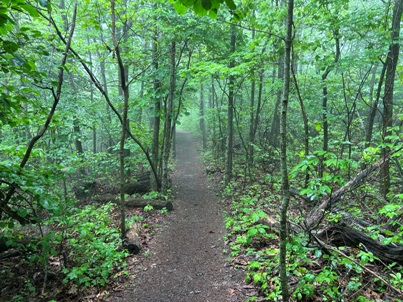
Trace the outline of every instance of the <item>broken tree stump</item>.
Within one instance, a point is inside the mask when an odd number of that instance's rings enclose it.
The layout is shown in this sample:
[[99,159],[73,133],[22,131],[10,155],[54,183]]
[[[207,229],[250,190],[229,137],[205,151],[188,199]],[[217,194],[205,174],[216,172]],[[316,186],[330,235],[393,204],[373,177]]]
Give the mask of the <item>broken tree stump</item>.
[[127,229],[124,241],[124,245],[131,254],[138,254],[140,251],[142,246],[140,237],[141,229],[140,225],[136,223],[134,223]]

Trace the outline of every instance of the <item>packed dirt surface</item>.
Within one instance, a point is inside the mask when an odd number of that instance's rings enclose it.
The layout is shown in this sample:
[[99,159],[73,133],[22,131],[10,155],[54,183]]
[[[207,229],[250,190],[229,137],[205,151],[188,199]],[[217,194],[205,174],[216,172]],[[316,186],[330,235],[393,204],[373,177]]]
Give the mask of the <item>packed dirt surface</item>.
[[209,182],[199,159],[196,142],[189,133],[177,132],[177,164],[172,178],[174,198],[174,209],[164,221],[162,227],[158,232],[145,255],[143,250],[142,262],[130,271],[132,281],[127,285],[125,289],[112,295],[108,301],[175,302],[208,302],[245,301],[242,292],[235,289],[242,287],[244,277],[242,272],[233,269],[226,261],[226,257],[223,253],[225,232],[223,212],[224,210],[214,189],[213,184]]

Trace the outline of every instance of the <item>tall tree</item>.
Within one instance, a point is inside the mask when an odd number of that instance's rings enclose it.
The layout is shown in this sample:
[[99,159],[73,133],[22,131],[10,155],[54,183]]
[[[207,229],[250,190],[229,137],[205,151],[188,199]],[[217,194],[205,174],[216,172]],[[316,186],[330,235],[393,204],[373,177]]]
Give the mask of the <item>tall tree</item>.
[[283,96],[281,112],[281,126],[280,130],[281,144],[281,151],[280,155],[281,163],[282,187],[282,200],[280,217],[280,274],[282,295],[283,301],[288,301],[289,297],[288,280],[286,263],[287,245],[287,215],[290,198],[290,190],[287,163],[287,113],[290,89],[291,69],[291,54],[293,39],[293,20],[294,0],[288,0],[287,9],[286,34],[285,40],[284,65],[284,77]]
[[[383,99],[383,138],[388,144],[389,140],[387,136],[391,134],[391,129],[393,125],[393,115],[394,99],[393,99],[395,79],[396,70],[399,57],[400,43],[399,39],[400,35],[400,27],[403,11],[403,0],[394,0],[394,6],[390,38],[391,36],[391,42],[385,63],[386,67],[385,89]],[[390,188],[390,164],[389,160],[386,160],[389,155],[391,148],[387,146],[382,149],[382,155],[385,162],[381,169],[381,192],[386,200]]]
[[[234,116],[235,90],[235,75],[230,71],[229,81],[228,90],[229,88],[228,95],[227,120],[227,135],[226,154],[225,173],[225,177],[224,181],[226,185],[229,183],[232,177],[233,161],[234,130],[233,122]],[[230,52],[232,56],[235,54],[236,46],[236,32],[235,23],[231,23],[230,36]],[[235,59],[231,58],[229,65],[229,68],[232,69],[235,67]]]
[[166,194],[169,186],[168,179],[168,167],[171,150],[174,129],[173,124],[175,121],[173,117],[174,111],[174,105],[176,82],[176,42],[172,41],[170,44],[170,69],[169,90],[167,99],[165,107],[165,114],[164,137],[163,152],[162,157],[163,162],[162,173],[162,193]]
[[112,39],[114,48],[114,52],[118,63],[118,76],[119,80],[118,81],[120,86],[119,89],[122,93],[123,99],[123,109],[122,113],[121,134],[119,148],[120,170],[120,202],[121,224],[120,226],[121,230],[122,241],[126,235],[126,222],[125,201],[125,197],[124,186],[126,181],[125,164],[125,143],[127,135],[128,123],[128,119],[127,118],[128,114],[129,92],[129,85],[126,74],[127,68],[124,64],[121,54],[121,49],[119,44],[117,35],[116,14],[115,1],[111,0],[111,19]]

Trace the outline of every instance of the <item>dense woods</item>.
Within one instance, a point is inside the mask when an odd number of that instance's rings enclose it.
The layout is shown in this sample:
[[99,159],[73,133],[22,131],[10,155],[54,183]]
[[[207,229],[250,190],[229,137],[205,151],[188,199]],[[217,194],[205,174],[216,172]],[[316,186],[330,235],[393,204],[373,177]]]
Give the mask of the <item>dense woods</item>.
[[[21,301],[30,296],[61,300],[60,292],[47,292],[50,283],[68,286],[70,297],[85,289],[105,287],[113,274],[123,269],[130,249],[127,243],[133,237],[139,246],[138,230],[149,211],[172,211],[170,174],[175,160],[175,134],[178,129],[191,131],[199,138],[207,173],[219,182],[228,207],[226,217],[228,252],[233,264],[246,270],[246,281],[259,287],[259,295],[249,300],[354,301],[399,301],[403,296],[402,266],[403,262],[403,169],[402,165],[403,85],[400,39],[403,0],[315,0],[203,1],[177,0],[163,1],[101,0],[91,1],[7,0],[0,3],[0,260],[18,256],[33,272],[0,286],[8,298]],[[16,275],[13,267],[4,266],[1,272],[3,281]],[[144,210],[136,212],[127,209],[134,206]]]

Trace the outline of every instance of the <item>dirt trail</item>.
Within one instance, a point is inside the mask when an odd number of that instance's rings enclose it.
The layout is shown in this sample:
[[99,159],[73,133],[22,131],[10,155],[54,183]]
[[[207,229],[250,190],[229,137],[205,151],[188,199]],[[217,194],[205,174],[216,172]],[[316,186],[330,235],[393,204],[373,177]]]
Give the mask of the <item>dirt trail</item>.
[[126,290],[115,295],[111,301],[171,302],[207,302],[244,301],[243,297],[230,296],[228,292],[243,280],[242,273],[234,270],[226,264],[225,256],[222,252],[224,245],[223,239],[225,232],[223,214],[223,209],[219,202],[219,198],[215,194],[199,161],[196,142],[189,133],[177,132],[177,160],[176,171],[173,176],[174,210],[166,219],[162,228],[156,236],[150,248],[150,256],[143,259],[142,267]]

